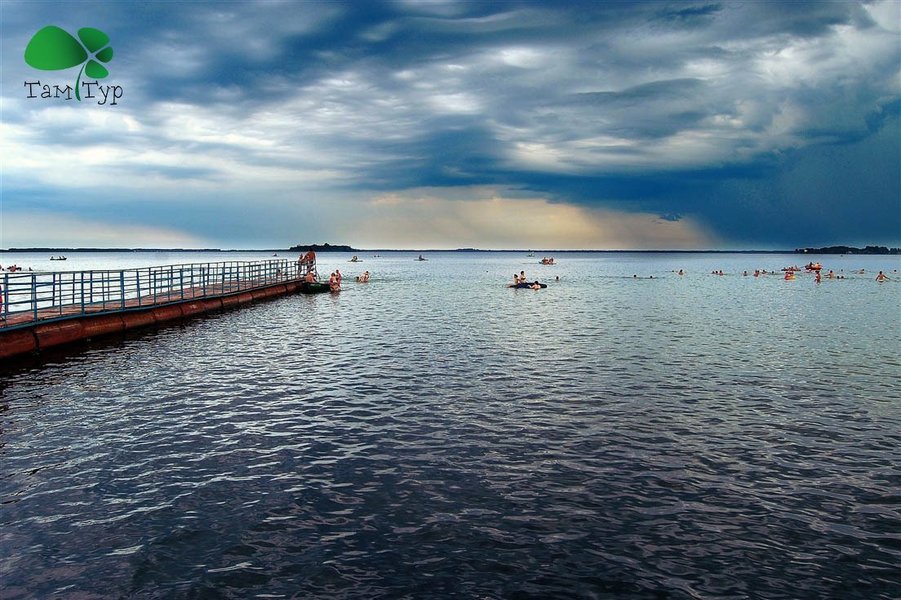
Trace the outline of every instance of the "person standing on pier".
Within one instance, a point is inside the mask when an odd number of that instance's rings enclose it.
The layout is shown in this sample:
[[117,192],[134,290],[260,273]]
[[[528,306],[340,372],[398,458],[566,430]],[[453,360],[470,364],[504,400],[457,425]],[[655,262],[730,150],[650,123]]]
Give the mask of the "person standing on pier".
[[314,250],[310,249],[307,253],[298,259],[298,265],[308,265],[310,266],[315,265],[316,259],[316,255]]

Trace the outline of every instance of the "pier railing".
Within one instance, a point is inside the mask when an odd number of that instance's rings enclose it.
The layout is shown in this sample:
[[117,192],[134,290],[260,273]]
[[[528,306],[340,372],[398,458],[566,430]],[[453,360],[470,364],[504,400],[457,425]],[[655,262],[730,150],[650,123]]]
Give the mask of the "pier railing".
[[277,260],[180,264],[119,270],[100,270],[53,272],[25,272],[3,273],[0,277],[2,308],[0,312],[0,328],[28,324],[40,320],[70,317],[89,313],[133,309],[165,303],[230,294],[297,280],[305,274],[308,267],[293,261]]

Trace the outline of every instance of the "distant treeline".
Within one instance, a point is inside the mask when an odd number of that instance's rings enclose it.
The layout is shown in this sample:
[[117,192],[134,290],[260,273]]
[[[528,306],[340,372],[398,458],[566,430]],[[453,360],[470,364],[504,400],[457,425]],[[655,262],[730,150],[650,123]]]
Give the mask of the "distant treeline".
[[223,250],[215,248],[192,248],[188,249],[184,248],[92,248],[88,247],[74,248],[44,247],[31,247],[21,248],[13,247],[3,251],[9,252],[50,253],[104,252],[115,252],[119,253],[124,252],[218,252],[241,251],[239,250]]
[[344,252],[356,252],[360,251],[346,245],[331,245],[327,243],[320,245],[316,244],[294,246],[287,250],[283,248],[263,249],[230,249],[208,248],[94,248],[87,247],[73,248],[47,247],[13,247],[0,251],[22,253],[43,253],[60,254],[86,252],[167,252],[171,253],[188,252],[305,252],[311,249],[317,252],[325,251]]
[[901,254],[901,248],[890,248],[883,246],[867,246],[863,248],[859,248],[846,246],[828,246],[830,247],[796,249],[795,253],[826,254],[867,254],[874,255],[897,254]]
[[359,251],[347,245],[330,245],[328,242],[323,244],[301,245],[292,246],[288,251],[291,252],[306,252],[312,250],[315,252],[354,252]]

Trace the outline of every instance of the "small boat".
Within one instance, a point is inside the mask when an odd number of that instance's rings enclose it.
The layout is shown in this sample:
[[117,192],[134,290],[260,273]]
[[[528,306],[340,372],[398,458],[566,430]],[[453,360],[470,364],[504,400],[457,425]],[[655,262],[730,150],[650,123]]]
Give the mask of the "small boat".
[[330,292],[330,285],[326,282],[304,282],[306,281],[300,283],[299,290],[302,293],[308,294]]
[[55,261],[55,260],[59,260],[63,261],[67,260],[67,257],[61,256],[57,257],[51,257],[50,260]]
[[420,261],[425,261],[429,260],[425,258],[421,255],[417,258],[413,260]]
[[360,262],[364,262],[356,256],[353,256],[352,259],[349,260],[349,262],[355,263]]

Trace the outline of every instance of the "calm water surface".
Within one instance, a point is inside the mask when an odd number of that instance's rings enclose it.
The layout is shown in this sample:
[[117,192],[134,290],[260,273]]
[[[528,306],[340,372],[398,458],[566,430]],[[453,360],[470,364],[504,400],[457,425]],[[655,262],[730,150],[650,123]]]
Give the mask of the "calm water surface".
[[[428,262],[415,262],[413,253],[386,253],[351,265],[344,254],[320,256],[320,271],[342,268],[346,288],[340,295],[292,296],[43,357],[40,363],[4,367],[0,396],[0,598],[898,598],[901,555],[901,276],[877,285],[874,271],[901,269],[898,257],[668,254],[557,254],[557,266],[542,266],[524,253],[428,253]],[[260,254],[172,254],[73,254],[66,263],[49,263],[48,256],[0,255],[0,262],[55,269],[115,268],[164,263],[269,258]],[[777,269],[812,259],[847,276],[842,281],[741,276],[742,270]],[[504,284],[520,269],[550,285],[542,291],[505,289]],[[351,281],[365,268],[374,273],[368,285]]]

